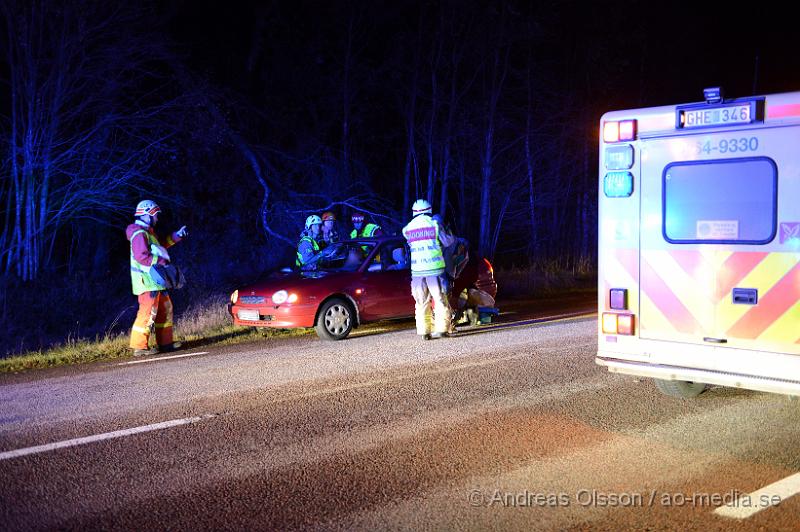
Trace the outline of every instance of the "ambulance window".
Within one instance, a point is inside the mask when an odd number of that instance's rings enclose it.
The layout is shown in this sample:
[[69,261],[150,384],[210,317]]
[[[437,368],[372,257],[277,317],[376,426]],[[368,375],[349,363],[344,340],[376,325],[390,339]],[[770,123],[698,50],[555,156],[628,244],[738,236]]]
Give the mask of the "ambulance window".
[[666,240],[672,243],[711,243],[766,244],[774,238],[776,230],[777,192],[777,167],[771,159],[764,157],[725,160],[676,162],[666,166],[663,176],[663,234]]

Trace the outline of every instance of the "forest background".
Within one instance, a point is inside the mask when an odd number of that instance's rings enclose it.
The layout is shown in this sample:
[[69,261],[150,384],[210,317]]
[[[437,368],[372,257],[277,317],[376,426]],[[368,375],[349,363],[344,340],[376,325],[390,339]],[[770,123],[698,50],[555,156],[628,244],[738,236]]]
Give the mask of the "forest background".
[[[658,12],[646,2],[494,2],[422,1],[385,3],[356,0],[345,2],[125,2],[1,0],[0,39],[0,355],[37,349],[70,339],[126,332],[137,305],[131,294],[125,229],[139,200],[149,198],[162,205],[161,232],[188,225],[191,236],[172,253],[189,278],[189,288],[173,294],[178,310],[219,304],[233,288],[292,261],[305,216],[331,209],[339,216],[340,233],[349,232],[349,215],[360,209],[391,233],[407,223],[413,199],[427,197],[452,228],[501,271],[556,272],[593,283],[597,248],[598,132],[600,115],[610,110],[699,101],[704,87],[722,85],[732,97],[800,89],[800,60],[790,50],[791,27],[777,17],[768,29],[743,13],[679,4]],[[501,298],[532,290],[531,284],[506,282],[500,273]]]

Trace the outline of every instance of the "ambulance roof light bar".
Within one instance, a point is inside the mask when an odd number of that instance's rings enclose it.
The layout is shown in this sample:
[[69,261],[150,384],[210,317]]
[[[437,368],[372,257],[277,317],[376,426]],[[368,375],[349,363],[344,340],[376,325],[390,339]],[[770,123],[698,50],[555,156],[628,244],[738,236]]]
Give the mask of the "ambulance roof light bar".
[[703,92],[706,103],[711,104],[715,104],[723,102],[723,91],[722,87],[711,87],[709,88],[704,88]]

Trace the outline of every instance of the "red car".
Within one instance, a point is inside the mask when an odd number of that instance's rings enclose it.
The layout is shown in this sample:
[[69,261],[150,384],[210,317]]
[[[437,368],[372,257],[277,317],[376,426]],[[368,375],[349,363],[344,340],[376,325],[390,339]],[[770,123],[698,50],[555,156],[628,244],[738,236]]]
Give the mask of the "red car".
[[[275,273],[265,280],[233,292],[228,308],[236,325],[281,328],[315,327],[318,335],[323,339],[338,340],[345,338],[359,324],[385,319],[411,317],[414,313],[414,302],[410,290],[410,278],[409,249],[403,236],[385,236],[339,242],[328,247],[319,254],[315,263],[316,270],[299,272],[286,270]],[[497,289],[492,268],[487,260],[472,258],[455,283],[452,292],[454,300],[466,288],[478,288],[495,297]]]

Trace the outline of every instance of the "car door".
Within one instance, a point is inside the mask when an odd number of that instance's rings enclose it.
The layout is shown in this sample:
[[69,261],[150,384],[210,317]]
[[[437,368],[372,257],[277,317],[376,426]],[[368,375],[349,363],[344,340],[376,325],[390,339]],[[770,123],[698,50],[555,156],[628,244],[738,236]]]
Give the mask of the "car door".
[[414,303],[410,288],[410,253],[404,241],[393,241],[382,245],[363,272],[361,279],[361,292],[360,297],[362,321],[412,316],[414,312]]

